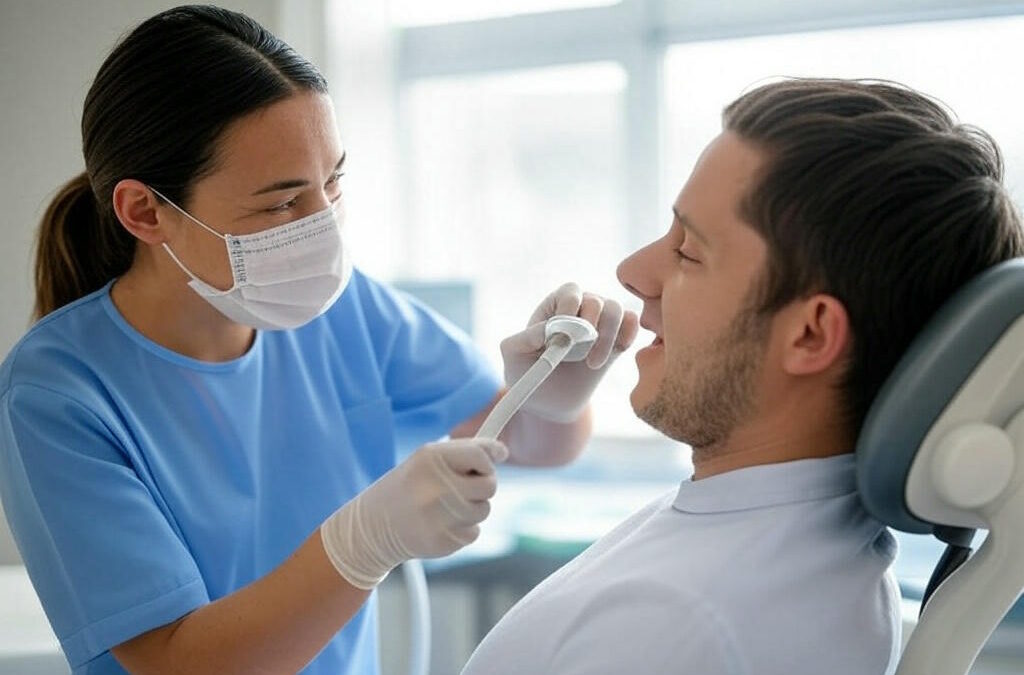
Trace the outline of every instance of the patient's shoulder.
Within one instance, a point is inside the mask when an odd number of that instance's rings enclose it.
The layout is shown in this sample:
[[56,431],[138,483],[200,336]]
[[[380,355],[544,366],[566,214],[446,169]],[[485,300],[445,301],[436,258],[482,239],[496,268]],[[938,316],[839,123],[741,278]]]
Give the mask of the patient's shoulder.
[[581,554],[577,560],[586,560],[606,555],[610,551],[625,545],[631,545],[635,535],[650,526],[651,521],[659,515],[671,509],[675,493],[674,489],[652,500],[622,521],[601,537]]

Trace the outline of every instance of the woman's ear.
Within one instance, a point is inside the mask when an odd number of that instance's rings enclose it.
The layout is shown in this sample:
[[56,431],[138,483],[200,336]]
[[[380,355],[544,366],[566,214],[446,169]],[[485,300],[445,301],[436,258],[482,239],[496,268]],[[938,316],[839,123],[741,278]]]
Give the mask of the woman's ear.
[[795,303],[788,323],[783,365],[786,372],[793,375],[810,375],[826,371],[845,356],[851,341],[849,318],[844,305],[835,297],[824,294],[818,294]]
[[162,225],[156,196],[148,186],[136,179],[123,179],[115,185],[112,198],[114,211],[121,224],[135,237],[147,244],[160,244],[167,240]]

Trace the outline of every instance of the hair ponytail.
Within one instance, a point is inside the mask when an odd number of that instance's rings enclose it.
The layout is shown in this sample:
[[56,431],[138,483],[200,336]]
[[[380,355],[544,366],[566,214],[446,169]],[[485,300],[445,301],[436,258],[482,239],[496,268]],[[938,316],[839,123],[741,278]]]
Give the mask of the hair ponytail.
[[43,216],[38,232],[35,262],[35,304],[33,318],[38,320],[56,309],[96,290],[112,279],[124,273],[130,267],[134,252],[134,238],[116,222],[111,223],[109,218],[104,218],[99,209],[87,174],[83,172],[64,185],[51,202]]
[[327,92],[326,81],[316,68],[257,22],[242,14],[211,6],[182,6],[162,12],[139,25],[114,48],[99,70],[83,104],[82,137],[86,171],[69,181],[52,200],[39,227],[35,266],[36,295],[34,318],[39,318],[99,288],[130,269],[137,240],[118,222],[112,206],[114,188],[121,179],[133,178],[155,188],[179,204],[186,204],[192,184],[215,168],[216,145],[223,131],[235,120],[300,91]]

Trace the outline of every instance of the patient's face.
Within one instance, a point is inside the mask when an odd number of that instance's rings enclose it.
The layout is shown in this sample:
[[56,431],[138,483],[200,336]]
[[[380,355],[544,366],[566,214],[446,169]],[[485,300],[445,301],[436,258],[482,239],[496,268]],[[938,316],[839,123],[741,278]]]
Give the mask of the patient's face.
[[619,280],[644,302],[640,324],[655,333],[653,343],[636,354],[639,380],[631,395],[631,404],[639,417],[669,436],[698,448],[709,448],[724,442],[732,431],[757,405],[761,367],[770,323],[754,314],[751,307],[751,285],[758,282],[768,252],[764,240],[738,216],[740,200],[751,186],[763,157],[758,150],[728,131],[715,139],[705,150],[674,204],[672,223],[666,234],[621,262],[618,271]]

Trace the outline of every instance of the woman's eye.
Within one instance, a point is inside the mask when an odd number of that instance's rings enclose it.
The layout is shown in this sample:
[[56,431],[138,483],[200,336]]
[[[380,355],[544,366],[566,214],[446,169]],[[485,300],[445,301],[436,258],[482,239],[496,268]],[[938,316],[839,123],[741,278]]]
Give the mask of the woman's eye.
[[265,209],[269,212],[273,212],[274,213],[286,211],[294,207],[297,201],[297,197],[294,198],[275,206]]
[[342,186],[340,184],[340,178],[346,174],[339,171],[334,173],[325,185],[325,188],[332,189],[332,195],[329,200],[332,204],[337,202],[342,198],[343,192]]

